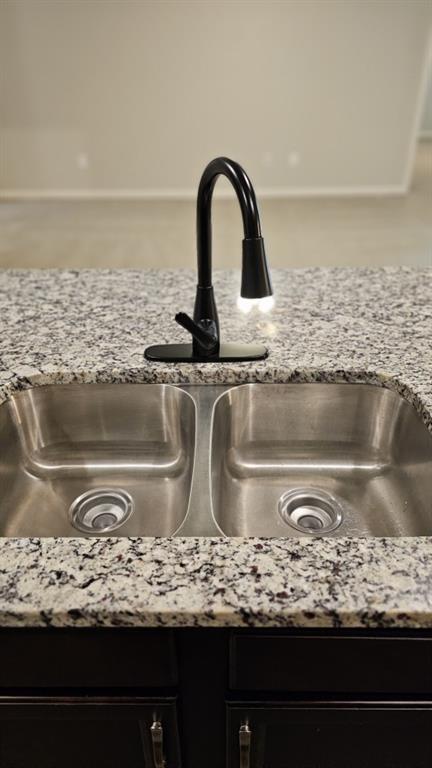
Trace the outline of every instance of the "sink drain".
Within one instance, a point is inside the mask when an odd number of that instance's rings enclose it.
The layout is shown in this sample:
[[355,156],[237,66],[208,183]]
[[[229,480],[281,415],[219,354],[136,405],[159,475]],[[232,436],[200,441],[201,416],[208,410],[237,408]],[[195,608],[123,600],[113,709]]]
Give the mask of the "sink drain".
[[322,490],[310,488],[298,488],[284,493],[279,501],[279,511],[283,521],[300,532],[321,535],[334,531],[341,524],[343,517],[343,507],[334,496]]
[[84,493],[73,502],[69,510],[72,525],[80,531],[88,533],[103,533],[115,530],[129,519],[133,511],[133,499],[126,491],[119,489],[94,489]]

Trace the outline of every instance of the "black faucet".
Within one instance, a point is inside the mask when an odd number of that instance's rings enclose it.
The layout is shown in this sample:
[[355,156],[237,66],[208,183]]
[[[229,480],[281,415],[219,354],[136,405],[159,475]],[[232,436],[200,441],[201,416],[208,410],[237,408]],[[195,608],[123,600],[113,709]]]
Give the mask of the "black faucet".
[[212,282],[212,244],[211,207],[213,191],[217,178],[221,175],[225,175],[235,189],[242,213],[244,233],[241,290],[241,296],[248,299],[256,299],[273,295],[266,258],[255,194],[250,179],[239,164],[225,157],[219,157],[210,162],[205,169],[200,180],[197,199],[197,239],[198,281],[193,318],[182,312],[176,313],[175,320],[192,334],[192,344],[173,344],[152,346],[145,350],[145,357],[153,361],[176,362],[219,362],[257,360],[267,357],[267,349],[260,345],[236,343],[220,343],[218,318]]

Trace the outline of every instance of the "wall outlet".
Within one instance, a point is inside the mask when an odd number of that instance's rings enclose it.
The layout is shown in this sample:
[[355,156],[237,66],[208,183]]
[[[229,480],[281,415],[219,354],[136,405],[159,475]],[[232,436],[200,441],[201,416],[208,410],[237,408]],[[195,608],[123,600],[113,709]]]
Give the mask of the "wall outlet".
[[81,152],[77,154],[76,159],[77,166],[81,171],[85,171],[88,169],[89,165],[89,159],[87,153],[83,152]]
[[293,151],[290,151],[287,157],[287,162],[288,166],[293,168],[298,166],[300,163],[300,159],[301,161],[300,154],[295,150],[291,150]]
[[268,150],[265,150],[261,156],[261,160],[263,167],[268,168],[273,167],[274,157],[272,152]]

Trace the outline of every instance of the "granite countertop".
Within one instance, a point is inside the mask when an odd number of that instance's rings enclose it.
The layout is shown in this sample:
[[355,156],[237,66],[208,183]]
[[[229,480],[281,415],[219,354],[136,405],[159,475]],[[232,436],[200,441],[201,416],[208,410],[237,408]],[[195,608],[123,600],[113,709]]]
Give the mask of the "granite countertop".
[[[215,273],[215,288],[224,340],[264,341],[270,349],[270,358],[263,362],[195,365],[151,364],[142,358],[145,345],[183,340],[185,334],[173,321],[174,310],[192,310],[196,275],[188,271],[5,271],[0,274],[0,402],[19,389],[51,383],[90,382],[239,383],[243,382],[336,381],[367,382],[394,389],[413,404],[432,433],[432,268],[278,270],[272,273],[277,302],[272,314],[242,316],[234,304],[239,284],[239,273]],[[0,626],[204,626],[389,627],[432,627],[432,538],[354,538],[247,539],[197,538],[0,539]]]

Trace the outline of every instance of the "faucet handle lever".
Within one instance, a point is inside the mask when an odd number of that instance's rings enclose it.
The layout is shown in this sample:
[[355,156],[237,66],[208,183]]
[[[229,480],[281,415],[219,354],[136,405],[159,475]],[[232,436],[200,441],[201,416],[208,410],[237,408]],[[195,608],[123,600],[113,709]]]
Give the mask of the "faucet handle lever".
[[184,312],[180,312],[175,315],[175,321],[181,326],[190,332],[199,348],[204,352],[208,354],[217,351],[219,342],[218,339],[216,323],[212,320],[208,319],[203,319],[196,322],[188,315]]

